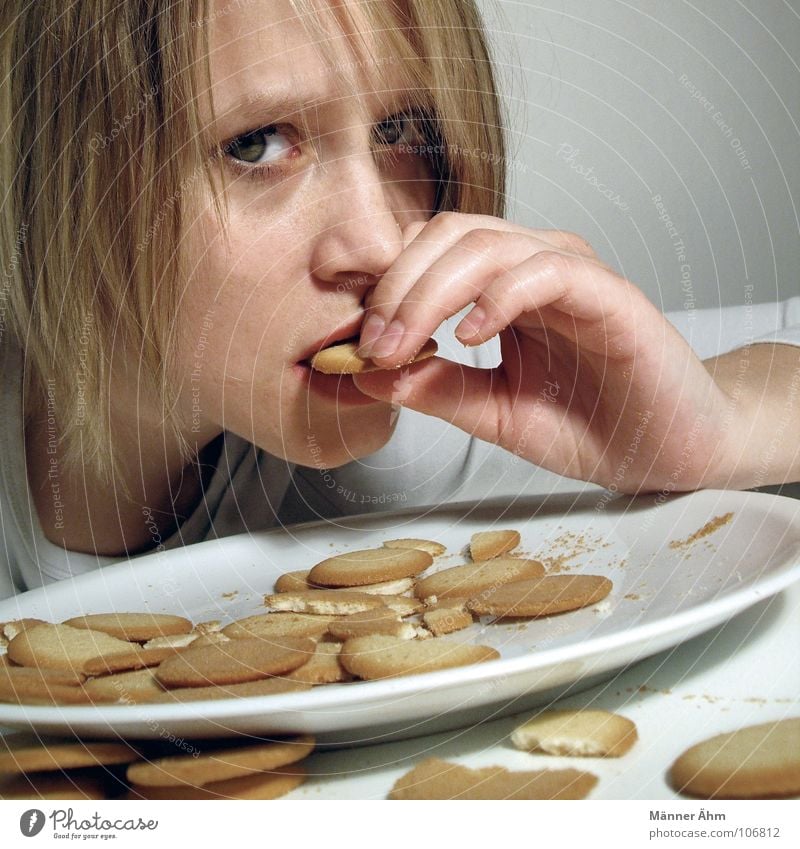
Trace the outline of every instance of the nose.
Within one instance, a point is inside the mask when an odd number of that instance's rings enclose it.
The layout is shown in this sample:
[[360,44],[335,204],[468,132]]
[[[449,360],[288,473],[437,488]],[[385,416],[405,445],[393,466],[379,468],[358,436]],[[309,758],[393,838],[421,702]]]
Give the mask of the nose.
[[397,202],[396,193],[382,175],[370,152],[352,155],[325,164],[326,175],[320,187],[321,196],[317,206],[317,234],[314,241],[311,259],[314,277],[338,285],[374,285],[397,258],[403,247],[402,231],[407,215]]

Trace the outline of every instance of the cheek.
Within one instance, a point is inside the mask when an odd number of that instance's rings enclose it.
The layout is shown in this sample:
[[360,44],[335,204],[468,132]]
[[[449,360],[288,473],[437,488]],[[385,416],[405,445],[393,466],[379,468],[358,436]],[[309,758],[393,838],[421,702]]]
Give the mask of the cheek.
[[[288,253],[279,243],[287,243],[286,233],[251,241],[231,238],[226,247],[205,228],[184,242],[195,263],[188,268],[178,316],[179,336],[176,376],[182,386],[181,402],[185,420],[194,424],[201,418],[205,431],[229,430],[258,445],[269,453],[306,466],[334,467],[377,450],[390,436],[393,424],[390,407],[381,403],[356,408],[310,393],[294,367],[301,352],[352,314],[353,304],[336,291],[321,290],[310,281],[300,252]],[[276,264],[274,257],[283,251],[283,259]],[[232,235],[241,230],[231,226]]]

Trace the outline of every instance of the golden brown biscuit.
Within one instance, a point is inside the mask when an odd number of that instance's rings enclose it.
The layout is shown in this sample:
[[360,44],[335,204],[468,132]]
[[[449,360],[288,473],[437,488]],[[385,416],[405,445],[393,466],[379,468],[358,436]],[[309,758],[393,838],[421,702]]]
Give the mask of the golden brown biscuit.
[[68,625],[42,624],[27,628],[10,641],[8,647],[8,655],[11,660],[23,666],[42,667],[72,671],[76,670],[81,671],[85,662],[100,656],[127,651],[133,648],[132,644],[101,632],[77,628]]
[[94,676],[118,673],[157,666],[170,657],[174,656],[179,650],[174,648],[152,648],[148,649],[133,645],[129,650],[93,658],[84,663],[83,670],[86,674]]
[[201,787],[180,786],[162,787],[132,785],[127,799],[168,800],[242,799],[257,800],[266,800],[278,798],[285,795],[303,783],[306,773],[302,766],[295,764],[272,771],[237,777],[218,782],[212,782]]
[[526,580],[503,585],[493,589],[484,590],[481,594],[468,600],[467,606],[474,614],[502,617],[540,617],[577,609],[599,602],[609,594],[612,588],[612,582],[603,576],[583,575],[555,575],[533,580]]
[[429,540],[414,538],[400,538],[385,541],[383,545],[388,548],[413,549],[419,549],[425,551],[434,558],[446,553],[446,547],[438,542]]
[[161,787],[186,785],[201,786],[239,776],[274,770],[301,760],[313,751],[315,742],[311,735],[301,735],[282,740],[254,743],[231,743],[215,745],[185,754],[159,758],[132,764],[127,771],[127,780],[140,786],[157,786]]
[[236,684],[199,687],[185,687],[168,690],[160,695],[147,700],[151,702],[166,703],[195,701],[218,700],[232,698],[242,698],[259,697],[271,695],[279,695],[291,692],[299,692],[311,689],[311,684],[302,681],[290,680],[287,675],[283,677],[273,677]]
[[366,680],[380,679],[429,672],[487,661],[500,658],[499,652],[489,647],[476,645],[464,645],[439,638],[424,640],[405,640],[401,638],[381,635],[364,636],[346,640],[340,655],[340,663],[352,674]]
[[620,757],[632,747],[637,739],[636,726],[632,721],[617,714],[601,710],[565,710],[544,710],[515,729],[511,736],[512,743],[519,749],[563,756],[608,757]]
[[435,758],[429,758],[397,780],[388,797],[397,800],[501,800],[510,799],[549,800],[566,799],[575,800],[585,798],[597,782],[597,777],[589,773],[570,769],[521,772],[511,772],[499,766],[471,769]]
[[240,639],[256,637],[264,639],[284,636],[320,638],[337,617],[330,616],[285,612],[270,613],[254,615],[234,622],[224,628],[222,633],[232,639]]
[[328,631],[333,637],[339,640],[345,640],[359,636],[367,636],[371,634],[383,634],[400,637],[404,639],[411,639],[416,635],[413,626],[403,621],[397,613],[388,608],[379,608],[350,615],[330,623]]
[[712,737],[689,748],[673,763],[669,776],[671,785],[678,792],[703,798],[752,799],[782,798],[800,795],[800,717],[746,727]]
[[141,613],[103,613],[81,616],[67,620],[63,623],[72,627],[104,632],[120,639],[135,642],[144,642],[158,637],[188,634],[192,629],[192,623],[183,617],[167,614]]
[[143,649],[168,648],[179,649],[184,648],[191,644],[201,636],[201,632],[197,631],[190,632],[192,633],[158,637],[152,639],[144,642]]
[[342,667],[339,658],[343,643],[322,641],[317,644],[314,655],[307,663],[286,675],[284,679],[306,683],[314,686],[325,684],[342,682],[352,680],[352,676]]
[[499,557],[482,562],[461,565],[445,569],[419,579],[415,588],[415,595],[422,600],[433,596],[438,599],[453,598],[469,598],[489,588],[516,581],[539,578],[544,576],[545,570],[543,564],[535,560],[507,557]]
[[281,575],[276,581],[274,587],[274,592],[278,593],[298,591],[302,592],[318,588],[308,583],[308,576],[310,569],[289,572]]
[[441,636],[461,630],[470,626],[473,622],[472,615],[466,609],[465,604],[454,601],[450,607],[443,603],[437,605],[435,609],[425,610],[422,615],[424,624],[434,636]]
[[499,530],[495,531],[478,532],[472,535],[470,543],[470,554],[474,562],[488,560],[509,552],[518,546],[521,538],[519,532],[515,530]]
[[28,627],[32,627],[36,625],[50,624],[43,620],[32,618],[24,618],[24,619],[8,621],[0,624],[0,635],[8,642]]
[[139,759],[139,753],[128,745],[118,742],[65,740],[56,738],[39,737],[29,733],[17,733],[11,735],[0,737],[0,772],[30,772],[60,770],[82,767],[130,763]]
[[426,552],[419,549],[394,549],[382,547],[380,548],[352,551],[325,559],[311,569],[308,578],[309,582],[330,587],[357,587],[361,584],[376,584],[416,576],[432,564],[432,557]]
[[255,638],[234,640],[225,643],[188,648],[164,661],[157,669],[156,676],[159,682],[167,688],[202,687],[213,684],[226,685],[256,680],[289,672],[308,661],[315,650],[315,642],[309,638],[277,637],[268,640]]
[[[0,702],[19,704],[42,705],[73,704],[88,704],[90,700],[83,687],[79,685],[70,685],[50,683],[45,679],[23,674],[37,671],[37,670],[19,667],[0,667]],[[5,675],[6,670],[11,674]]]
[[89,698],[94,702],[103,703],[137,704],[146,703],[150,701],[164,693],[164,688],[160,686],[155,676],[155,670],[151,668],[146,668],[133,671],[120,673],[92,679],[85,684],[84,689]]
[[381,596],[382,603],[391,610],[403,617],[411,616],[422,611],[424,606],[421,600],[411,597],[390,595],[392,596]]
[[265,596],[264,603],[266,607],[273,610],[326,615],[346,615],[384,606],[384,597],[366,593],[334,590],[311,590],[306,592],[295,591],[272,594]]
[[[324,374],[359,374],[374,371],[383,370],[370,360],[357,355],[358,341],[347,341],[336,344],[324,349],[313,356],[310,361],[310,365],[314,370]],[[396,368],[429,358],[435,355],[438,349],[437,343],[433,339],[429,339],[412,359]]]

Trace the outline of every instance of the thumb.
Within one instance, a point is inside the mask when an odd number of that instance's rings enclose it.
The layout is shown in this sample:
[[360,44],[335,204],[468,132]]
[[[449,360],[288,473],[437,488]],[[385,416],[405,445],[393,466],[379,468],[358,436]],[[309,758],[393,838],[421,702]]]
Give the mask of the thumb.
[[497,370],[481,369],[463,365],[437,357],[398,369],[377,371],[354,375],[353,380],[360,391],[374,398],[446,420],[469,433],[490,441],[496,441],[499,384],[506,382]]

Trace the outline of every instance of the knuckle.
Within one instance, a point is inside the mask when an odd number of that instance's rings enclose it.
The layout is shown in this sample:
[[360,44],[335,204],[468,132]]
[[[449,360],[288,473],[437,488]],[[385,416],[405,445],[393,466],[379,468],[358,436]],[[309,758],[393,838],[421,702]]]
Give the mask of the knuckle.
[[558,279],[562,278],[570,273],[572,269],[572,263],[571,258],[562,253],[552,250],[542,250],[536,256],[536,262],[538,266],[539,273],[545,276]]
[[407,245],[417,237],[425,228],[429,222],[427,221],[415,221],[402,228],[401,232],[404,245]]
[[430,225],[436,233],[440,231],[446,234],[452,234],[461,228],[464,216],[459,213],[451,211],[445,211],[437,214],[430,220]]
[[588,241],[577,233],[570,231],[559,231],[559,234],[564,244],[565,248],[576,253],[592,256],[596,255],[594,249]]
[[498,232],[488,229],[479,228],[468,231],[459,241],[461,247],[471,252],[478,253],[484,253],[492,248],[498,237]]

